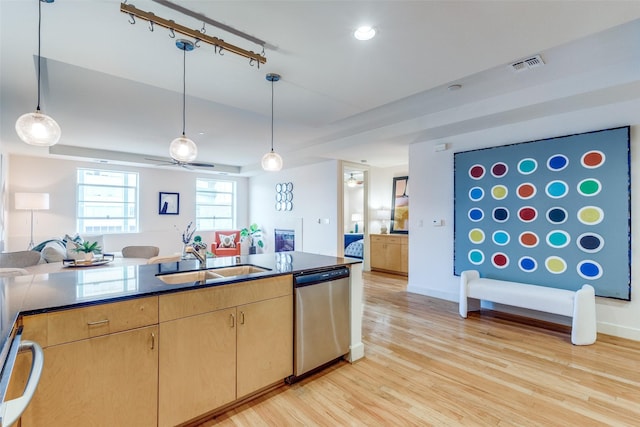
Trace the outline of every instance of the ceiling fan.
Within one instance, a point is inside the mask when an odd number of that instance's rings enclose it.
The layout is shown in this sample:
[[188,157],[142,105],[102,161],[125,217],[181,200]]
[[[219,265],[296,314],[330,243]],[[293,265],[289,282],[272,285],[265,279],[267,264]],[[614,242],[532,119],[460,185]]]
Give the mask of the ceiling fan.
[[182,167],[189,170],[193,170],[193,168],[213,168],[216,166],[210,163],[194,162],[185,162],[173,159],[166,159],[148,158],[144,159],[157,162],[157,166],[177,166]]
[[359,180],[354,177],[354,173],[350,173],[350,174],[349,178],[345,180],[346,183],[348,187],[353,187],[362,185],[364,181],[363,180]]

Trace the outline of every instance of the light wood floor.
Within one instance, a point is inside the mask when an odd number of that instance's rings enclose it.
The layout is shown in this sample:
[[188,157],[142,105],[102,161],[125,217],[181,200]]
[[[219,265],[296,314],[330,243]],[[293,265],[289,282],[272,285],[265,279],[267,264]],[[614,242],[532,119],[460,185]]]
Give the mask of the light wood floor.
[[257,400],[228,412],[201,426],[448,426],[453,425],[478,426],[640,426],[640,343],[599,334],[596,344],[589,346],[572,346],[568,327],[532,322],[491,312],[475,313],[465,320],[458,317],[457,304],[405,292],[407,279],[396,276],[365,272],[365,301],[363,329],[366,357],[353,364],[342,362],[300,383],[280,388]]

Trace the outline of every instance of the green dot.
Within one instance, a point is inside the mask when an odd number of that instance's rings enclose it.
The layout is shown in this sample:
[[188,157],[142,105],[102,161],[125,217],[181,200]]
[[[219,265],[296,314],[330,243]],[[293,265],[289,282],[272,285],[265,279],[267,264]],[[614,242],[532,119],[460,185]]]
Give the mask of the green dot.
[[600,189],[600,185],[599,182],[593,179],[589,179],[582,181],[579,186],[579,190],[582,194],[587,195],[593,195],[598,193]]

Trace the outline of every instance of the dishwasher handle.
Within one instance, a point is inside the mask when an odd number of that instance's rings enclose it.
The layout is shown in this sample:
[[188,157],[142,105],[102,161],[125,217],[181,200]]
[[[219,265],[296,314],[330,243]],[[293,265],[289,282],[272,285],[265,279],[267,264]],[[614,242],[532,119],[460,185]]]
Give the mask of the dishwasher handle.
[[13,425],[20,417],[29,404],[36,390],[42,373],[44,361],[44,357],[42,348],[36,342],[25,340],[19,344],[19,350],[31,350],[32,354],[32,362],[29,377],[22,396],[2,403],[0,406],[0,426],[7,427]]

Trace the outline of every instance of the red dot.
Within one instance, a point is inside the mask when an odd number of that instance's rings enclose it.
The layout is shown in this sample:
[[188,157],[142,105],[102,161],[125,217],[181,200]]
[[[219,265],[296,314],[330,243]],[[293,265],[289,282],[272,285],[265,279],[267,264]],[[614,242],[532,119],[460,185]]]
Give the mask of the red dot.
[[483,167],[479,165],[477,165],[472,167],[469,173],[470,173],[470,176],[477,179],[482,177],[483,176],[485,171]]
[[493,256],[493,263],[498,266],[504,266],[507,264],[508,260],[508,259],[505,254],[499,253],[498,253]]
[[518,214],[521,220],[526,222],[534,220],[536,218],[537,214],[535,209],[528,207],[524,207],[519,210]]

